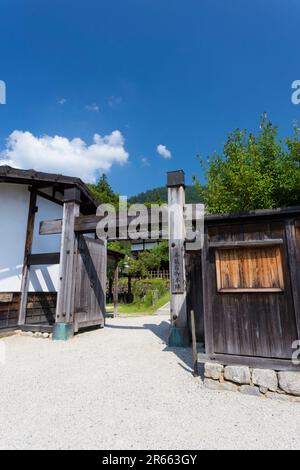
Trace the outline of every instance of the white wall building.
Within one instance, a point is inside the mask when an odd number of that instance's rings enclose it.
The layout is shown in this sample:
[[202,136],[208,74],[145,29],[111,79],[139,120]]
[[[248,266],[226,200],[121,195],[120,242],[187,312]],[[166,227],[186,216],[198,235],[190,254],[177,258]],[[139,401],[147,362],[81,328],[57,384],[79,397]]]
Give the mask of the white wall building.
[[[44,220],[63,219],[63,206],[64,190],[73,187],[77,188],[80,192],[81,203],[80,210],[82,214],[88,214],[95,213],[96,204],[88,189],[80,179],[59,175],[36,172],[32,170],[20,170],[5,166],[0,166],[0,328],[18,324],[20,304],[22,293],[22,277],[24,277],[24,260],[30,255],[55,253],[58,255],[60,251],[61,234],[43,236],[39,235],[39,223]],[[59,264],[46,264],[38,265],[34,264],[28,267],[28,301],[33,298],[34,309],[38,300],[50,302],[52,294],[53,300],[49,312],[53,313],[55,306],[56,293],[58,289]],[[33,191],[35,195],[35,207],[33,237],[29,253],[25,253],[26,242],[28,242],[28,223],[30,203],[30,196]]]

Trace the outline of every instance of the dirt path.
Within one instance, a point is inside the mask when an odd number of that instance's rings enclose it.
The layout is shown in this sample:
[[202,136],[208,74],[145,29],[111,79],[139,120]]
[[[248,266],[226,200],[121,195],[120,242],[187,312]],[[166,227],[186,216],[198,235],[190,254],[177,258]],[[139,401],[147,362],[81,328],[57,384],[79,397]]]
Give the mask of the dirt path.
[[0,448],[58,448],[141,449],[264,448],[300,448],[300,404],[279,402],[227,392],[217,392],[205,389],[199,379],[194,379],[190,371],[190,349],[169,350],[165,343],[169,328],[167,316],[109,319],[106,329],[81,334],[68,342],[54,342],[50,340],[19,336],[10,337],[4,340],[6,349],[6,365],[0,365]]

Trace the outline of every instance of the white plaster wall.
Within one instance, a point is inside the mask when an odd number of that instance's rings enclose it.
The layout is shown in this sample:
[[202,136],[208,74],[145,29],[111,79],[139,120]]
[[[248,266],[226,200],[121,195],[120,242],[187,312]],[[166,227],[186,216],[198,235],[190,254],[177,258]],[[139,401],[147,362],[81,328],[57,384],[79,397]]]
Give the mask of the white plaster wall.
[[[20,291],[22,270],[30,194],[27,185],[0,183],[0,292],[16,292]],[[42,198],[38,197],[37,200],[38,211],[36,215],[32,253],[47,253],[60,251],[60,235],[51,235],[39,236],[39,222],[42,220],[62,218],[63,211],[62,206],[53,203]],[[32,266],[30,270],[30,282],[29,291],[44,292],[52,292],[57,290],[59,273],[58,265],[53,265],[49,266]]]
[[30,195],[27,186],[3,183],[0,183],[0,292],[20,291],[21,283],[21,278],[24,252],[29,201]]
[[[42,220],[61,219],[63,215],[63,207],[38,196],[37,200],[38,212],[36,213],[32,253],[36,254],[43,253],[51,253],[60,252],[61,235],[39,235],[39,225]],[[30,278],[29,291],[34,292],[52,292],[57,291],[58,287],[59,273],[59,265],[50,265],[48,266],[44,265],[42,266],[32,266],[30,269]]]

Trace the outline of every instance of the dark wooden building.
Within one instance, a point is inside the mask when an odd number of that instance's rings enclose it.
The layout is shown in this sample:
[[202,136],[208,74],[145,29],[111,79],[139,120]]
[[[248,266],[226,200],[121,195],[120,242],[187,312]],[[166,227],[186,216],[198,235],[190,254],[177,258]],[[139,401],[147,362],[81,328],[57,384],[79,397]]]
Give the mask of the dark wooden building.
[[264,210],[240,214],[210,215],[205,216],[205,233],[203,250],[186,252],[187,287],[187,310],[195,309],[198,340],[205,343],[205,353],[202,360],[216,360],[221,362],[262,366],[289,367],[296,343],[300,335],[300,206],[284,209]]

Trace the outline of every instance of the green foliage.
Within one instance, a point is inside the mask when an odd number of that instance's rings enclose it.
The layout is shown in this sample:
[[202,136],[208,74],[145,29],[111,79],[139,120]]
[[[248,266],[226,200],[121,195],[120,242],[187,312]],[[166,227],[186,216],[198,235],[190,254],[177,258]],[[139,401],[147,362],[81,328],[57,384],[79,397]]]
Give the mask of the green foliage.
[[264,115],[262,119],[259,132],[256,136],[244,130],[237,129],[229,135],[223,149],[223,155],[215,154],[205,162],[201,159],[201,165],[204,169],[207,180],[207,185],[204,192],[196,179],[195,186],[204,200],[210,213],[220,213],[244,211],[266,208],[282,207],[300,203],[300,135],[298,127],[294,127],[294,136],[283,141],[278,138],[278,130]]
[[[148,206],[152,203],[153,204],[158,204],[167,203],[168,198],[167,191],[167,187],[159,187],[141,193],[135,196],[133,196],[127,201],[131,204],[139,203],[144,204]],[[189,184],[186,188],[186,203],[197,203],[201,202],[199,194],[194,186],[189,186]]]
[[133,280],[132,290],[134,297],[134,303],[142,303],[146,308],[154,304],[168,291],[169,287],[169,281],[165,279],[145,279],[141,280]]
[[104,203],[108,203],[117,206],[119,201],[119,195],[113,191],[111,187],[108,182],[107,178],[108,177],[104,174],[103,173],[99,180],[96,184],[88,184],[88,186],[94,197],[96,199],[99,204]]
[[129,274],[138,275],[142,277],[147,277],[149,271],[163,269],[168,269],[169,255],[169,250],[168,241],[164,241],[159,244],[155,247],[150,250],[147,250],[139,254],[138,259],[134,260],[131,259],[127,261],[129,267],[128,270]]
[[117,240],[113,241],[109,241],[108,244],[108,248],[110,249],[126,255],[129,256],[131,255],[131,246],[129,242],[125,241],[122,241]]

